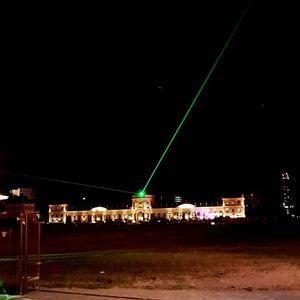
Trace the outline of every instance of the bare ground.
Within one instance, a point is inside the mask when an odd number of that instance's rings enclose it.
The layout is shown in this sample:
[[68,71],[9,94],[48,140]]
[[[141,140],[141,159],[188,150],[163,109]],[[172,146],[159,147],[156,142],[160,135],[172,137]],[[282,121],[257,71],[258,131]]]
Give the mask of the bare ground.
[[[45,287],[92,288],[127,288],[154,290],[187,290],[261,291],[300,290],[300,250],[299,225],[295,226],[275,224],[269,225],[234,224],[222,226],[211,226],[207,224],[158,224],[152,225],[116,226],[54,226],[44,227],[42,231],[41,250],[42,256],[50,254],[63,253],[70,257],[74,256],[76,261],[76,252],[83,253],[92,260],[91,255],[94,251],[107,253],[107,261],[110,256],[129,252],[137,255],[138,260],[120,260],[118,265],[109,270],[95,267],[99,261],[82,269],[80,265],[73,264],[70,268],[66,266],[68,259],[51,258],[51,262],[46,260],[42,261],[41,285]],[[155,263],[160,265],[158,269],[152,266],[148,258],[144,261],[139,255],[140,251],[152,253],[160,253]],[[165,258],[171,252],[173,252],[174,260]],[[96,281],[94,273],[89,276],[89,272],[98,272]],[[76,272],[77,278],[70,276]],[[70,278],[66,281],[62,280],[66,277]]]

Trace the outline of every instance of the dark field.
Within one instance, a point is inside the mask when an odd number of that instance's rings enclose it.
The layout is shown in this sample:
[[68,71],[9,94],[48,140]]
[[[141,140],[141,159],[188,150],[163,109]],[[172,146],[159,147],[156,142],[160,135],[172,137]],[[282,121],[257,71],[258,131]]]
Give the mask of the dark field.
[[[224,225],[198,224],[147,224],[125,225],[101,225],[89,224],[73,225],[51,224],[42,226],[41,243],[41,277],[40,284],[44,286],[71,286],[95,288],[107,288],[113,286],[174,289],[191,288],[214,289],[300,289],[300,224],[228,224]],[[12,261],[1,262],[3,273],[7,278],[7,270],[16,267],[16,262]],[[10,257],[6,255],[1,257]]]
[[299,224],[287,224],[283,225],[277,224],[231,224],[221,225],[201,224],[147,224],[125,225],[104,225],[85,224],[77,226],[73,225],[68,226],[59,224],[44,225],[42,229],[41,249],[41,253],[73,252],[80,252],[106,250],[137,250],[176,251],[184,249],[189,250],[206,247],[227,248],[237,249],[242,248],[261,248],[270,247],[270,251],[288,247],[288,252],[300,249],[300,228]]

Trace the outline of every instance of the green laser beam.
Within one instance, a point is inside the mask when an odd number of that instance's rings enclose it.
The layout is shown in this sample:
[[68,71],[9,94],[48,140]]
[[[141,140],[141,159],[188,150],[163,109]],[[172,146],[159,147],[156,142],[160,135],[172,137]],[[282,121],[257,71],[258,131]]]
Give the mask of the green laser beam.
[[9,175],[25,177],[42,180],[55,182],[67,184],[74,185],[91,188],[100,189],[111,191],[120,192],[122,193],[135,194],[135,192],[132,192],[118,189],[110,188],[99,186],[92,185],[75,182],[67,181],[55,179],[43,177],[30,175],[26,174],[15,173],[11,172],[7,172],[0,170],[0,173]]
[[201,93],[212,74],[224,53],[230,42],[235,34],[241,23],[245,15],[248,10],[249,6],[248,7],[245,12],[244,10],[239,20],[235,26],[225,44],[221,50],[215,61],[212,66],[202,84],[195,96],[192,102],[180,123],[163,153],[151,174],[142,191],[144,193],[154,175],[160,164],[174,140],[182,126],[190,112],[198,99]]

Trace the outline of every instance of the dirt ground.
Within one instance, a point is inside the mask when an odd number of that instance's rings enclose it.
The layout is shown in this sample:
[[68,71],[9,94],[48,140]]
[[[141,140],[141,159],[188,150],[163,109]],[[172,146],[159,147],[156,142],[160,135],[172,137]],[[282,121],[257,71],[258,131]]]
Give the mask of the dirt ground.
[[[45,232],[46,237],[44,246],[50,250],[54,247],[73,247],[77,250],[81,247],[85,247],[101,249],[140,249],[155,248],[162,252],[168,250],[183,251],[193,248],[199,250],[209,246],[212,250],[217,249],[222,249],[226,252],[238,253],[240,249],[245,252],[259,254],[262,258],[256,261],[256,265],[244,265],[241,269],[232,257],[233,261],[227,264],[235,267],[225,272],[219,270],[223,268],[215,268],[217,260],[204,272],[191,273],[188,269],[179,276],[173,278],[169,276],[159,277],[150,277],[145,281],[133,280],[127,288],[133,288],[161,289],[168,290],[173,289],[238,290],[300,290],[300,226],[274,224],[254,225],[235,224],[230,226],[215,226],[196,224],[170,225],[161,224],[152,226],[106,227],[83,229],[76,228],[68,236],[70,242],[62,244],[53,243],[53,231]],[[281,257],[275,264],[267,261],[269,256],[271,261],[275,255]],[[82,230],[82,240],[78,240],[76,233],[77,229]],[[63,237],[63,233],[56,232],[56,241]],[[85,241],[84,245],[80,246],[81,241]]]
[[[271,290],[265,290],[253,291],[243,290],[233,291],[229,290],[225,291],[219,290],[202,290],[198,289],[182,290],[163,290],[155,289],[157,290],[134,289],[133,288],[127,289],[114,288],[106,290],[98,289],[94,290],[80,289],[69,289],[58,288],[54,289],[42,289],[39,291],[32,291],[22,297],[18,295],[18,299],[37,300],[94,300],[98,299],[107,300],[115,299],[126,300],[183,300],[241,300],[239,299],[248,300],[300,300],[300,291],[278,290],[275,291]],[[0,296],[0,300],[8,299]]]
[[[236,266],[227,272],[219,271],[223,268],[214,268],[214,264],[199,276],[199,273],[183,272],[181,276],[151,276],[151,270],[149,271],[150,275],[146,280],[137,278],[127,286],[120,286],[116,284],[108,289],[84,289],[76,287],[40,287],[40,291],[33,291],[28,294],[32,299],[85,299],[81,294],[95,294],[116,296],[120,299],[127,297],[127,299],[241,299],[300,299],[300,243],[299,226],[292,228],[278,225],[266,226],[206,226],[198,226],[198,224],[185,224],[181,226],[163,225],[155,226],[127,226],[123,227],[113,226],[109,227],[105,226],[95,227],[86,226],[80,227],[52,226],[43,228],[41,253],[70,253],[78,251],[85,252],[99,250],[146,249],[150,247],[159,251],[174,250],[183,251],[191,248],[200,250],[209,247],[213,249],[222,249],[226,252],[231,251],[235,253],[242,249],[248,253],[263,253],[263,259],[258,260],[256,265],[243,266],[243,268],[238,268],[234,261],[228,263]],[[264,267],[264,258],[268,256],[272,257],[277,256],[283,257],[275,264],[268,264]],[[80,294],[76,295],[67,294],[76,291]],[[226,294],[229,298],[217,298]],[[43,288],[51,292],[42,292]],[[210,273],[210,276],[202,275]]]

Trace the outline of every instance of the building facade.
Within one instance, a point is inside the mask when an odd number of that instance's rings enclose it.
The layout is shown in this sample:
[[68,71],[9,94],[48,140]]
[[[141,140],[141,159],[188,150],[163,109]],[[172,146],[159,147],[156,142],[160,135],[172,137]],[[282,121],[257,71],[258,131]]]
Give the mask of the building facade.
[[89,210],[68,210],[69,206],[68,204],[57,204],[49,205],[49,223],[73,223],[77,222],[84,223],[95,223],[118,222],[130,223],[147,222],[154,220],[180,221],[184,220],[188,221],[193,220],[210,220],[218,217],[241,218],[245,218],[245,201],[244,197],[222,198],[222,202],[220,205],[212,206],[196,206],[192,204],[185,203],[181,204],[176,207],[164,207],[158,208],[154,207],[155,201],[155,196],[151,195],[147,195],[143,197],[132,196],[132,208],[122,209],[108,209],[104,207],[96,207]]
[[33,188],[20,188],[16,189],[13,189],[9,191],[10,196],[6,195],[0,195],[0,200],[3,200],[3,204],[4,210],[0,214],[0,218],[17,218],[22,217],[27,218],[31,221],[37,220],[40,216],[38,211],[35,210],[35,205],[34,198],[35,194]]
[[33,188],[27,188],[21,187],[23,188],[11,189],[10,194],[13,196],[18,196],[16,197],[24,196],[28,198],[29,200],[34,199],[35,199],[35,192]]
[[291,192],[291,187],[290,176],[288,172],[285,172],[281,174],[281,188],[282,198],[282,202],[281,204],[285,211],[286,215],[289,215],[294,216],[295,204],[292,193]]

